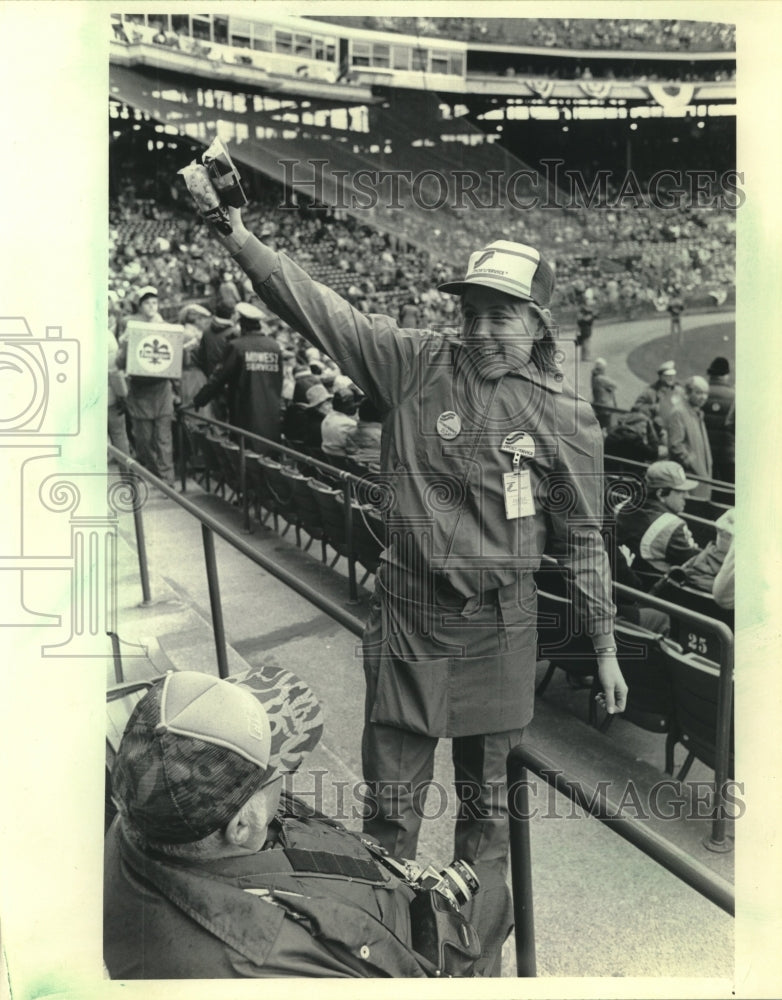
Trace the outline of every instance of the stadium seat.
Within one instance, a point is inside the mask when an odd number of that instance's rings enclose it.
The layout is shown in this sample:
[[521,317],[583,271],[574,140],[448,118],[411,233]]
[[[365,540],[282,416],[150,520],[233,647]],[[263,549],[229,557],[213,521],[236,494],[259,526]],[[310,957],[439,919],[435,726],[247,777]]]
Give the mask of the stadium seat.
[[352,503],[352,536],[355,558],[366,570],[365,577],[358,583],[363,584],[368,575],[376,573],[380,560],[381,553],[385,547],[385,526],[382,518],[372,506]]
[[238,444],[223,437],[216,439],[216,452],[223,471],[224,482],[232,494],[229,501],[239,498],[241,486],[241,474],[240,449]]
[[291,510],[296,536],[297,546],[301,547],[301,532],[302,528],[309,536],[309,540],[304,548],[305,552],[309,550],[313,540],[321,540],[322,562],[326,563],[326,547],[323,523],[318,505],[312,491],[309,487],[309,478],[290,468],[280,467],[279,473],[282,480],[287,481],[288,488],[291,496]]
[[274,507],[273,499],[267,485],[263,467],[259,462],[260,454],[252,451],[246,451],[245,455],[246,475],[246,486],[248,493],[248,500],[255,510],[256,516],[261,524],[265,525],[271,515],[274,519],[274,528],[277,529],[277,522]]
[[207,432],[201,440],[201,444],[205,462],[206,486],[210,490],[213,481],[215,485],[215,490],[220,496],[224,496],[226,483],[225,474],[225,463],[221,454],[221,438]]
[[[659,643],[672,681],[673,711],[672,725],[666,740],[666,772],[674,774],[674,752],[677,744],[681,744],[687,752],[685,762],[676,776],[679,781],[685,780],[693,762],[697,759],[710,768],[715,768],[716,753],[718,693],[720,678],[720,669],[716,664],[700,656],[682,651],[676,643],[664,639]],[[729,763],[729,778],[734,775],[734,737],[733,700],[731,695]]]
[[[720,608],[710,594],[681,583],[681,569],[677,567],[656,586],[653,591],[656,596],[682,608],[696,612],[707,617],[723,623],[733,630],[734,626],[734,611]],[[698,625],[683,618],[672,614],[670,638],[688,652],[703,656],[716,663],[720,662],[720,644],[715,635],[702,628]]]
[[278,531],[278,521],[280,517],[287,523],[281,534],[283,538],[291,525],[295,524],[296,518],[293,506],[291,486],[289,480],[282,475],[282,466],[277,462],[260,454],[255,460],[263,474],[264,492],[264,500],[273,516],[275,531]]
[[333,567],[340,556],[346,558],[349,554],[343,496],[341,491],[315,479],[308,479],[308,485],[320,513],[323,535],[323,545],[329,544],[336,554],[331,566]]

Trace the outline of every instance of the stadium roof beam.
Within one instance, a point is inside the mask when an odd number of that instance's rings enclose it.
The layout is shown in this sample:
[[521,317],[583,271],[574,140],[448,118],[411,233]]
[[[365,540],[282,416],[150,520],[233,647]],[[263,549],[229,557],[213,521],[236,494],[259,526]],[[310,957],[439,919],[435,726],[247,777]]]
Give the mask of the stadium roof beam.
[[200,86],[207,80],[211,86],[251,93],[289,94],[298,97],[334,99],[341,103],[374,103],[377,99],[373,95],[370,87],[354,83],[331,82],[302,76],[284,76],[267,72],[261,68],[200,58],[181,51],[143,42],[127,45],[112,41],[110,45],[110,64],[168,75],[181,82],[184,78]]

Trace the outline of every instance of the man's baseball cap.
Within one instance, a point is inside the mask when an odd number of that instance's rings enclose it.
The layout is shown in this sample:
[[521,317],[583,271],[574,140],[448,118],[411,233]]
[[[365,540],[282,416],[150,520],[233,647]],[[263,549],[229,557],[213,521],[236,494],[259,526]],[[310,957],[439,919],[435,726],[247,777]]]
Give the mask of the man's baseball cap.
[[313,408],[328,400],[332,400],[332,396],[321,382],[309,387],[306,392],[306,401],[305,408]]
[[158,296],[158,291],[156,287],[149,285],[140,288],[137,293],[137,300],[140,305],[146,298]]
[[191,321],[196,317],[211,317],[212,315],[209,309],[197,303],[189,303],[182,307],[178,315],[178,323],[183,324]]
[[319,702],[307,685],[287,670],[267,667],[223,679],[193,671],[171,672],[155,684],[136,705],[128,721],[112,771],[112,791],[121,812],[147,837],[167,843],[185,843],[199,840],[226,825],[252,795],[284,773],[293,773],[319,740],[323,726]]
[[676,368],[675,364],[673,360],[668,360],[659,365],[657,370],[658,374],[662,374],[670,372],[672,374],[676,374]]
[[665,488],[688,491],[697,487],[698,483],[687,478],[681,465],[673,461],[658,461],[649,466],[645,475],[646,486],[652,489]]
[[490,287],[516,298],[534,302],[541,307],[548,307],[553,293],[555,281],[554,270],[537,249],[527,245],[503,240],[498,240],[470,255],[466,277],[461,281],[446,282],[437,287],[439,291],[461,296],[471,285]]

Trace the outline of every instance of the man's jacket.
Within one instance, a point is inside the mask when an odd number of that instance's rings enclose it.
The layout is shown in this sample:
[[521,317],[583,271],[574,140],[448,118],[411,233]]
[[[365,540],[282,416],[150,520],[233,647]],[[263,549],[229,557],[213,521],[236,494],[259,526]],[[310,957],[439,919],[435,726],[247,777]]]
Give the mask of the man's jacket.
[[[412,950],[410,912],[413,891],[377,861],[363,839],[332,820],[312,816],[288,797],[286,813],[272,822],[274,843],[256,854],[198,862],[156,855],[139,848],[117,817],[107,835],[104,872],[104,961],[113,979],[313,977],[424,977],[432,974],[432,965]],[[504,898],[498,910],[508,909]]]
[[618,511],[616,523],[617,544],[626,546],[636,556],[631,566],[635,572],[654,576],[667,573],[673,566],[681,565],[700,552],[685,521],[677,515],[669,511],[655,499],[649,499],[639,510]]
[[[536,599],[532,577],[546,548],[568,571],[580,620],[589,634],[612,630],[615,611],[610,594],[610,573],[600,531],[603,513],[602,434],[589,402],[577,395],[560,372],[545,373],[528,364],[494,382],[470,380],[459,363],[461,343],[457,335],[400,329],[391,317],[362,314],[334,292],[312,280],[284,254],[275,253],[251,236],[235,256],[264,304],[336,362],[373,402],[382,416],[381,472],[372,476],[385,513],[387,540],[380,572],[381,602],[396,618],[373,631],[382,641],[379,685],[373,721],[410,728],[410,708],[416,709],[416,730],[443,737],[493,731],[523,727],[531,718],[535,655]],[[507,516],[508,476],[514,468],[512,438],[523,443],[518,467],[532,497],[521,516]],[[449,620],[457,623],[459,638],[449,637]],[[445,622],[440,640],[432,615]]]

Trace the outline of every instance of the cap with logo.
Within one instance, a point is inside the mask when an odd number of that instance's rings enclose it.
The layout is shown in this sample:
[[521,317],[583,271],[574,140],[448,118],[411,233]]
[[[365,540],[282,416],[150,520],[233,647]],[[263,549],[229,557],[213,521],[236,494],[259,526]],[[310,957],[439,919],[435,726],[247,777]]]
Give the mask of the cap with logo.
[[549,306],[554,288],[555,278],[552,266],[545,260],[537,249],[527,245],[503,240],[499,240],[472,254],[468,262],[467,274],[463,280],[447,282],[438,286],[438,291],[460,295],[469,287],[475,285],[493,288],[516,298],[534,302],[544,308]]
[[268,667],[223,679],[193,671],[171,672],[155,684],[134,708],[127,724],[112,771],[112,790],[122,812],[145,835],[169,844],[197,841],[224,826],[256,792],[282,774],[296,771],[304,755],[316,746],[323,728],[320,706],[311,689],[289,671]]
[[665,488],[689,491],[698,486],[697,482],[686,478],[685,473],[681,465],[673,461],[657,461],[648,467],[645,476],[646,486],[652,489]]

